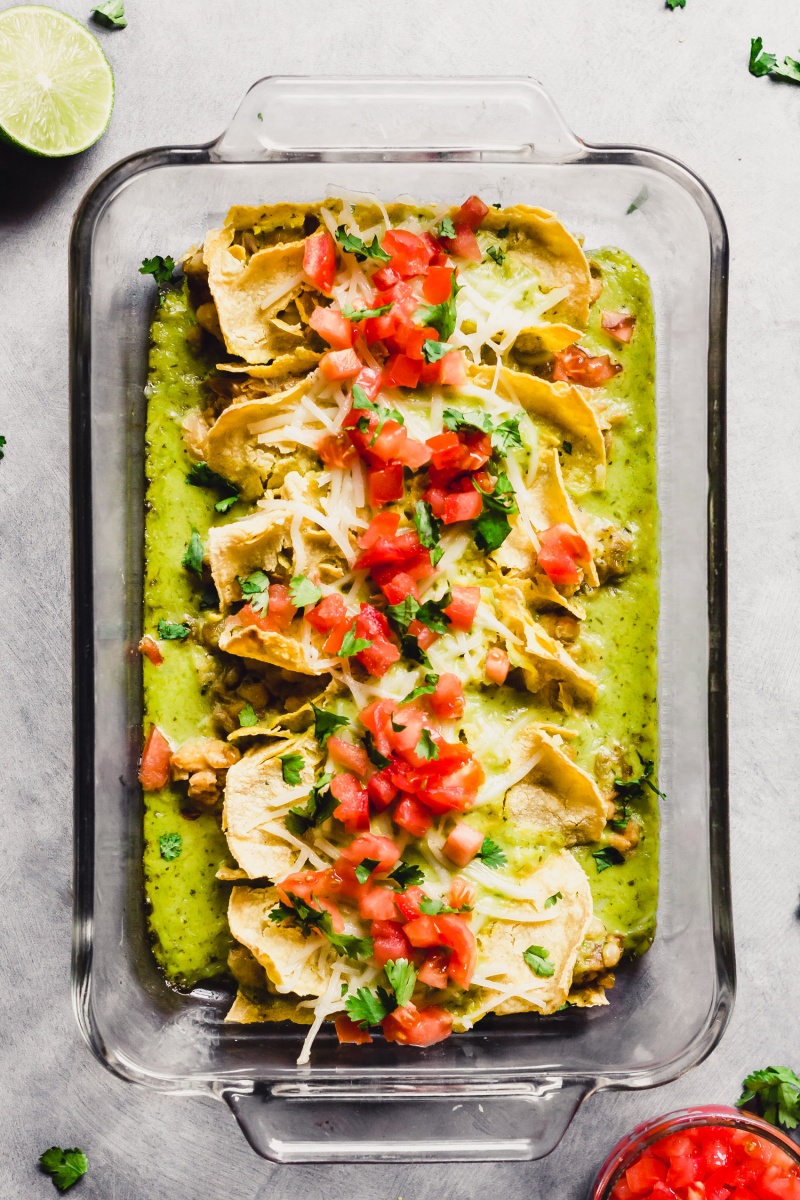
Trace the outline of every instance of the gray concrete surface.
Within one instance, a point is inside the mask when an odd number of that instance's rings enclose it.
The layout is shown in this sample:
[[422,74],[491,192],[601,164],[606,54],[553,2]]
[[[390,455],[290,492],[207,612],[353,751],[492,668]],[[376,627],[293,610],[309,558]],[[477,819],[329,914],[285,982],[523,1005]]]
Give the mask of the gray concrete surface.
[[[775,1061],[800,1068],[797,989],[800,959],[797,765],[800,665],[796,602],[800,580],[798,333],[800,88],[754,79],[746,73],[749,38],[761,33],[769,50],[794,54],[800,41],[800,21],[793,1],[687,0],[685,9],[670,13],[661,0],[502,0],[499,4],[307,0],[289,5],[270,0],[128,0],[129,28],[99,33],[117,76],[116,108],[109,132],[95,148],[73,161],[53,164],[0,155],[0,431],[9,441],[0,469],[0,638],[0,785],[2,789],[0,1057],[0,1197],[30,1200],[54,1194],[34,1164],[48,1144],[81,1145],[90,1154],[90,1173],[74,1194],[97,1200],[473,1200],[477,1197],[579,1199],[606,1149],[636,1120],[690,1102],[733,1101],[746,1070]],[[531,74],[551,90],[574,129],[590,141],[639,143],[673,154],[694,168],[716,193],[728,221],[732,244],[730,351],[730,478],[732,845],[739,984],[734,1018],[718,1051],[683,1079],[650,1093],[600,1095],[587,1101],[556,1153],[537,1164],[274,1168],[250,1152],[226,1108],[210,1100],[168,1098],[121,1083],[98,1066],[80,1039],[70,1007],[68,983],[71,911],[71,758],[68,463],[67,242],[72,212],[94,177],[120,157],[151,144],[204,142],[223,128],[248,84],[267,73],[335,73]],[[90,0],[60,5],[86,20]]]

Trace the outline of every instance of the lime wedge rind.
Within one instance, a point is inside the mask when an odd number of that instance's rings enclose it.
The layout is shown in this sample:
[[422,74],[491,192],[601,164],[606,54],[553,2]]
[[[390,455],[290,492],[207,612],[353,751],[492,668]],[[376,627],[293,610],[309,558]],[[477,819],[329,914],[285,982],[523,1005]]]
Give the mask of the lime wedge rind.
[[54,9],[39,5],[23,5],[0,12],[0,136],[29,153],[47,157],[62,157],[79,153],[95,143],[108,127],[114,102],[114,77],[110,66],[97,38],[76,20]]

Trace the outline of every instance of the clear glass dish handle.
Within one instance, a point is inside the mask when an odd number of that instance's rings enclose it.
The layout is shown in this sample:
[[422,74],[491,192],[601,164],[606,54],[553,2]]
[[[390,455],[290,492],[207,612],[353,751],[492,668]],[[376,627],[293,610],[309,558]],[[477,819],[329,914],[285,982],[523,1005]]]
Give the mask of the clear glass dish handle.
[[231,1109],[249,1143],[258,1154],[274,1162],[526,1161],[543,1157],[556,1147],[581,1103],[593,1089],[593,1081],[552,1079],[530,1084],[392,1084],[383,1089],[373,1081],[368,1084],[255,1084],[248,1090],[222,1088],[221,1095]]
[[438,156],[443,153],[497,159],[560,162],[577,159],[586,149],[567,126],[547,92],[535,80],[522,78],[343,78],[267,77],[251,86],[228,128],[210,148],[212,161],[233,162],[282,160],[297,155],[319,155],[335,160],[338,153],[351,158],[380,149]]

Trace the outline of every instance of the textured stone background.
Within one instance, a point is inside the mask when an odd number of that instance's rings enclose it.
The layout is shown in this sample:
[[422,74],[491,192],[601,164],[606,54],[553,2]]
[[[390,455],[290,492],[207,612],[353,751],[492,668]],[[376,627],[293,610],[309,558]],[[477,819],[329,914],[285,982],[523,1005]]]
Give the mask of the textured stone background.
[[[88,1200],[397,1200],[469,1200],[482,1195],[579,1200],[606,1149],[639,1118],[690,1102],[733,1101],[747,1069],[776,1061],[800,1067],[797,990],[800,963],[797,762],[800,666],[795,600],[800,586],[797,373],[800,156],[800,88],[750,78],[746,65],[750,36],[761,33],[769,50],[795,55],[800,26],[793,0],[687,0],[687,9],[671,13],[660,0],[500,0],[498,4],[306,0],[288,5],[271,0],[128,0],[129,28],[99,33],[116,73],[117,97],[111,128],[98,146],[74,161],[51,164],[0,152],[0,430],[9,440],[0,468],[2,681],[0,689],[0,778],[2,785],[0,1060],[0,1198],[51,1197],[51,1184],[34,1169],[38,1153],[52,1142],[85,1147],[92,1166],[79,1191]],[[70,1006],[68,979],[71,914],[71,764],[68,453],[67,241],[73,210],[97,174],[122,157],[151,144],[204,142],[224,128],[248,84],[267,73],[320,73],[530,74],[544,82],[577,132],[589,141],[646,144],[684,160],[706,180],[722,206],[731,234],[730,415],[731,718],[733,874],[740,987],[733,1020],[719,1049],[684,1079],[650,1093],[600,1095],[587,1101],[556,1153],[536,1164],[361,1167],[272,1167],[250,1152],[226,1108],[214,1101],[165,1097],[121,1083],[98,1066],[80,1039]],[[61,6],[85,20],[91,0]]]

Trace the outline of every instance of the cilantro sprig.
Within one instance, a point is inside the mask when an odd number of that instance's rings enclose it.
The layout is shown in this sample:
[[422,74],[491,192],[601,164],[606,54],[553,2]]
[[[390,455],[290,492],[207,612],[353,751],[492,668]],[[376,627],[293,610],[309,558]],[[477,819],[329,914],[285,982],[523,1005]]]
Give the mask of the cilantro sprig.
[[355,875],[359,883],[363,884],[366,883],[372,873],[379,865],[379,861],[374,859],[366,858],[355,868]]
[[401,707],[424,695],[428,695],[434,692],[440,676],[434,672],[427,672],[424,677],[424,683],[417,686],[399,703]]
[[333,774],[329,772],[322,775],[311,789],[306,804],[292,806],[284,819],[288,831],[296,837],[303,837],[312,827],[323,823],[331,817],[338,803],[329,787]]
[[282,904],[276,905],[270,912],[270,920],[278,924],[288,924],[298,928],[306,936],[313,931],[321,933],[341,956],[356,959],[370,957],[373,952],[374,944],[372,938],[361,938],[354,935],[340,934],[335,932],[329,912],[317,910],[293,893],[287,892],[292,907]]
[[161,290],[170,282],[175,268],[175,262],[171,256],[164,257],[157,255],[150,258],[144,258],[138,272],[144,275],[152,275]]
[[792,1130],[797,1127],[800,1120],[800,1079],[789,1067],[770,1067],[752,1072],[744,1081],[742,1094],[736,1102],[737,1108],[752,1104],[767,1122]]
[[222,513],[227,512],[239,498],[239,488],[210,468],[203,462],[194,463],[186,476],[186,482],[193,486],[212,488],[222,492],[224,496],[215,503],[215,511]]
[[401,633],[405,636],[411,623],[416,620],[434,632],[442,634],[447,632],[451,619],[444,610],[452,604],[452,594],[449,588],[439,600],[427,600],[423,604],[410,594],[397,604],[387,606],[386,613]]
[[291,579],[289,587],[290,600],[296,608],[303,608],[315,605],[322,597],[321,589],[304,575],[298,575]]
[[238,715],[240,728],[246,728],[254,726],[258,723],[258,717],[251,703],[247,703],[240,711]]
[[423,327],[432,327],[438,331],[441,341],[446,343],[455,331],[457,320],[457,313],[456,298],[461,286],[457,283],[455,271],[453,271],[451,283],[451,294],[448,299],[436,305],[420,308],[417,315]]
[[78,1148],[66,1149],[54,1146],[42,1153],[39,1159],[39,1164],[42,1171],[51,1177],[53,1183],[58,1190],[65,1191],[72,1187],[86,1172],[88,1168],[88,1161],[84,1152]]
[[347,631],[344,636],[340,650],[338,652],[338,657],[350,657],[368,649],[373,645],[373,640],[362,638],[356,636],[355,629],[356,623],[354,619],[352,626]]
[[430,504],[426,501],[420,500],[415,503],[414,510],[414,521],[421,545],[431,551],[431,561],[435,566],[443,554],[439,544],[443,522],[434,516]]
[[395,993],[395,999],[398,1007],[405,1007],[411,999],[417,979],[417,973],[412,963],[402,957],[398,959],[387,961],[384,969],[389,982]]
[[165,640],[184,640],[189,636],[190,628],[188,622],[176,623],[161,619],[158,623],[158,638]]
[[365,261],[369,258],[379,262],[388,263],[391,259],[390,254],[383,249],[378,240],[377,234],[374,236],[371,243],[367,244],[359,237],[350,233],[343,224],[336,229],[335,238],[344,251],[354,254],[358,261]]
[[507,856],[500,846],[490,836],[485,836],[482,844],[478,852],[477,857],[487,866],[491,868],[497,869],[507,864]]
[[443,412],[443,426],[454,433],[464,430],[474,430],[490,434],[493,450],[506,456],[511,449],[522,448],[523,444],[519,431],[520,417],[511,417],[495,424],[486,412],[465,412],[449,408]]
[[613,866],[621,865],[625,860],[623,854],[613,846],[606,846],[591,852],[596,864],[597,873],[601,873]]
[[544,947],[536,945],[531,945],[524,951],[523,956],[525,962],[536,975],[540,977],[550,977],[554,975],[555,968],[553,963],[549,961],[550,957],[549,953]]
[[349,724],[348,718],[332,712],[319,708],[312,703],[312,708],[314,715],[314,735],[320,746],[323,748],[328,738],[337,729]]
[[342,312],[345,317],[352,322],[360,322],[367,319],[379,317],[389,312],[393,305],[391,302],[377,307],[357,310],[348,305],[342,306]]
[[420,901],[419,907],[421,912],[427,915],[457,914],[472,911],[471,906],[466,904],[459,907],[454,907],[448,904],[436,897],[424,896]]
[[269,576],[262,570],[256,570],[246,577],[236,577],[245,598],[254,612],[261,616],[265,616],[269,608]]
[[439,749],[436,743],[434,742],[429,730],[422,728],[415,750],[416,755],[420,758],[427,761],[434,761],[439,759]]
[[440,224],[436,232],[438,237],[449,239],[454,239],[456,236],[456,232],[454,224],[450,217],[445,217]]
[[89,10],[97,22],[110,29],[127,27],[127,21],[125,16],[123,0],[101,0]]
[[544,908],[547,909],[554,906],[559,900],[563,899],[563,894],[559,891],[546,898]]
[[482,497],[483,503],[482,511],[473,523],[473,538],[479,549],[489,553],[499,548],[512,531],[508,517],[519,512],[514,498],[513,489],[506,475],[502,472],[497,476],[494,493],[484,492],[473,480],[473,484]]
[[384,968],[387,979],[394,995],[381,985],[373,989],[359,988],[356,993],[347,995],[345,999],[345,1007],[351,1019],[363,1029],[378,1025],[392,1012],[399,1007],[405,1007],[409,1002],[413,993],[417,978],[416,969],[407,959],[388,960]]
[[423,343],[422,350],[423,356],[426,362],[433,363],[440,361],[445,355],[458,349],[458,347],[446,341],[439,341],[431,339],[426,339]]
[[373,735],[370,731],[366,731],[363,740],[368,759],[374,765],[380,769],[387,767],[390,763],[390,759],[381,753],[376,747]]
[[398,886],[399,891],[403,891],[412,886],[421,886],[425,878],[421,868],[413,864],[401,862],[390,872],[388,879]]
[[752,38],[749,61],[749,72],[758,78],[767,75],[800,84],[800,62],[787,56],[780,64],[776,55],[763,51],[763,41],[761,37]]
[[291,753],[286,755],[280,756],[282,775],[283,781],[291,786],[295,786],[301,784],[301,772],[305,764],[303,756],[297,753]]

